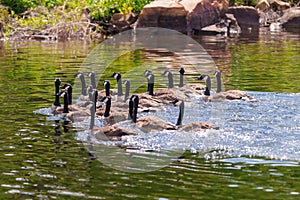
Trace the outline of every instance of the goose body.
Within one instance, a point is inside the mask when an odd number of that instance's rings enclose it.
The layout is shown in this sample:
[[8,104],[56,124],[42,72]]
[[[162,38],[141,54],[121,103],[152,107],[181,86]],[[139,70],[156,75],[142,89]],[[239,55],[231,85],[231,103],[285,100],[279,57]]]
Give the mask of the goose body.
[[205,80],[206,82],[206,89],[204,93],[205,96],[202,98],[206,101],[211,102],[225,102],[235,100],[241,100],[245,101],[256,102],[257,100],[243,91],[237,90],[231,90],[224,92],[222,92],[221,83],[221,73],[220,71],[216,71],[215,75],[217,80],[217,92],[215,95],[211,96],[210,95],[210,89],[211,82],[210,77],[207,75],[202,75],[196,79],[201,80]]
[[183,125],[182,123],[184,112],[184,101],[180,100],[176,99],[178,100],[173,101],[172,103],[175,105],[179,106],[179,114],[176,125],[178,126],[177,128],[178,130],[187,132],[192,131],[197,132],[202,131],[206,129],[219,129],[219,127],[209,122],[193,122],[186,124]]
[[[119,104],[113,104],[112,106],[111,98],[112,97],[108,96],[103,99],[105,106],[97,109],[96,114],[96,116],[103,118],[105,121],[111,125],[125,120],[128,118],[128,105],[123,105],[126,103],[120,102],[116,102]],[[118,105],[120,106],[117,106]]]

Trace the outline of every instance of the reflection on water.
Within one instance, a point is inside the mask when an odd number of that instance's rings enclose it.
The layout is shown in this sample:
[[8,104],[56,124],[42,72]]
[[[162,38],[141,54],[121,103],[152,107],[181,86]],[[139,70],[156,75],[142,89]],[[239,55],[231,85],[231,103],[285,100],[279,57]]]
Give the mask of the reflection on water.
[[[74,74],[80,69],[80,65],[95,45],[80,42],[58,43],[25,42],[19,43],[0,43],[0,106],[1,110],[0,159],[1,163],[0,180],[0,199],[16,199],[20,198],[33,199],[76,199],[80,198],[93,199],[113,198],[186,199],[196,198],[215,199],[286,199],[299,198],[300,193],[299,146],[299,95],[291,92],[299,92],[298,84],[300,69],[299,48],[300,44],[299,35],[283,34],[278,35],[266,33],[253,39],[237,38],[222,38],[209,36],[195,37],[215,60],[217,66],[223,71],[226,88],[244,89],[254,91],[252,95],[262,101],[256,103],[232,102],[225,104],[221,113],[212,113],[219,104],[199,103],[197,109],[206,114],[190,117],[186,120],[210,120],[221,127],[221,134],[208,136],[190,133],[189,137],[182,137],[179,145],[190,151],[186,151],[168,166],[149,173],[130,174],[110,168],[95,159],[95,154],[90,153],[76,136],[77,132],[71,124],[46,120],[45,116],[32,114],[34,110],[51,106],[54,100],[54,78],[59,77],[65,82],[74,83]],[[135,60],[135,65],[145,62],[145,58],[156,58],[162,63],[171,59],[160,59],[156,52],[137,51],[122,58],[114,64],[130,68],[131,60]],[[149,137],[126,141],[128,142],[137,141],[139,146],[161,144],[169,139],[163,134],[157,134],[149,144]],[[289,93],[272,93],[285,91]]]

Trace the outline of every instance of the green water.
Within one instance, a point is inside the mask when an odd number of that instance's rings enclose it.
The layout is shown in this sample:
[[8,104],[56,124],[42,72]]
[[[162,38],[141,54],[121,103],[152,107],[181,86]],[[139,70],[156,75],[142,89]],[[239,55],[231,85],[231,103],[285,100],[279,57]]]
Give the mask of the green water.
[[[261,162],[252,162],[255,158],[249,158],[245,155],[235,162],[224,156],[221,149],[207,152],[193,153],[187,151],[179,158],[168,166],[152,172],[136,174],[114,170],[104,165],[91,154],[80,141],[75,139],[76,131],[71,124],[66,124],[47,121],[45,116],[32,114],[34,110],[50,106],[54,99],[54,78],[59,77],[65,82],[74,83],[74,74],[80,69],[80,65],[89,53],[97,44],[93,43],[73,42],[57,43],[39,42],[1,42],[0,47],[0,114],[2,122],[0,126],[2,132],[0,136],[0,199],[128,199],[132,198],[143,199],[298,199],[300,195],[300,169],[298,161],[288,161],[282,162],[268,158],[259,158]],[[300,35],[287,35],[269,36],[252,39],[228,39],[212,37],[195,37],[212,56],[217,66],[222,70],[226,88],[256,91],[299,92],[300,58]],[[148,54],[139,51],[131,53],[119,59],[114,65],[125,69],[145,63]],[[212,153],[218,157],[211,157]]]

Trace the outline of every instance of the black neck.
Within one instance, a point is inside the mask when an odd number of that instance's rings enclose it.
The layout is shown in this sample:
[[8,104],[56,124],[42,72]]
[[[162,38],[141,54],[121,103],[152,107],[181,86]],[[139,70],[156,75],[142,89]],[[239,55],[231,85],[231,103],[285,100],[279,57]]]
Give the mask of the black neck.
[[132,95],[129,102],[129,116],[132,120],[135,124],[137,120],[138,105],[139,103],[139,97],[136,95]]
[[95,74],[94,73],[90,73],[91,83],[91,84],[94,90],[95,88],[96,90],[96,85]]
[[123,95],[122,88],[122,79],[120,75],[118,79],[117,77],[118,91],[118,96],[122,96]]
[[178,126],[182,125],[183,116],[184,112],[184,102],[182,101],[179,106],[179,114],[176,125]]
[[106,96],[110,96],[110,83],[108,82],[105,83],[105,88]]
[[55,94],[58,94],[59,93],[60,83],[61,83],[59,78],[56,78],[55,81]]
[[180,74],[180,76],[179,87],[183,87],[183,74]]
[[60,101],[60,95],[61,94],[57,93],[55,95],[55,100],[53,104],[55,106],[61,106]]
[[210,96],[210,90],[208,88],[207,86],[204,92],[204,95],[209,96]]
[[217,84],[217,91],[216,92],[218,93],[222,91],[222,88],[221,83],[222,85],[221,80],[221,74],[216,74]]
[[81,82],[82,86],[82,95],[87,95],[86,86],[86,84],[85,79],[83,73],[80,77]]
[[111,98],[109,97],[105,97],[107,98],[105,110],[104,117],[108,117],[110,113],[111,105]]
[[169,73],[168,76],[169,85],[168,86],[169,88],[173,88],[174,87],[173,82],[173,77],[172,73]]
[[153,97],[154,93],[154,76],[155,75],[151,74],[147,77],[148,79],[148,89],[149,95],[152,95]]
[[90,125],[90,130],[92,130],[95,124],[95,112],[96,108],[95,110],[96,107],[94,103],[93,103],[90,109],[91,114]]
[[69,106],[68,101],[69,101],[68,94],[66,91],[63,96],[64,98],[64,106],[63,113],[69,113],[68,104]]
[[73,86],[69,85],[67,90],[68,94],[68,101],[69,105],[72,105],[72,87]]
[[125,84],[126,87],[124,101],[126,101],[128,99],[130,91],[130,82],[128,81],[126,81],[126,86]]

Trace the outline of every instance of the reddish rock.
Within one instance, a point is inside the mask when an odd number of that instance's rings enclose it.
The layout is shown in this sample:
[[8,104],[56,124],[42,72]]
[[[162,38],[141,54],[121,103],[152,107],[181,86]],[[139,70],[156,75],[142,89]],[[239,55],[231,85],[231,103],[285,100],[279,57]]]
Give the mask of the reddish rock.
[[238,6],[236,7],[231,7],[228,9],[228,13],[231,14],[233,14],[237,21],[243,33],[254,32],[258,32],[259,28],[259,14],[257,10],[253,7],[247,6]]
[[137,25],[137,27],[157,27],[168,28],[182,32],[186,32],[187,28],[187,23],[186,18],[187,12],[182,5],[174,1],[168,0],[157,0],[159,1],[154,1],[143,8],[138,18]]
[[179,31],[185,33],[190,33],[195,30],[201,30],[201,28],[206,26],[212,24],[216,23],[220,18],[224,14],[228,7],[228,0],[183,0],[179,1],[165,0],[156,0],[149,4],[144,7],[138,19],[137,27],[160,27],[167,28]]

